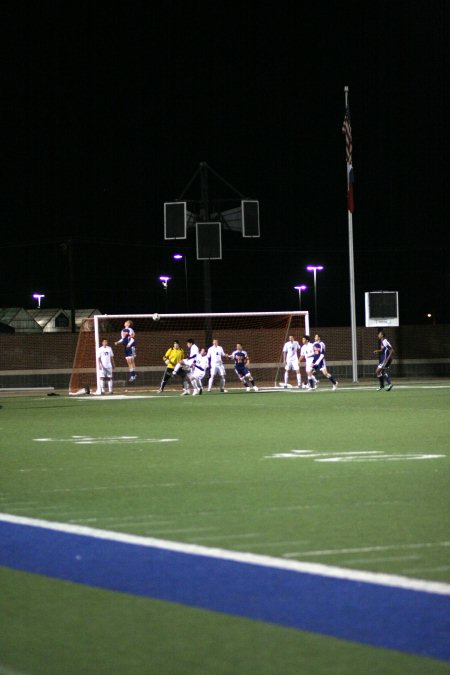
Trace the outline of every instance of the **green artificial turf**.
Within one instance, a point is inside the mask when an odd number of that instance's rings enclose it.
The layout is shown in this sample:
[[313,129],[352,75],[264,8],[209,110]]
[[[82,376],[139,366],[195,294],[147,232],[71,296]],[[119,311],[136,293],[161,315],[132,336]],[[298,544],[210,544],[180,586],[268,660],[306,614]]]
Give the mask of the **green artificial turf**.
[[109,592],[0,568],[0,591],[6,614],[2,614],[0,642],[0,672],[40,675],[139,675],[143,673],[163,675],[298,675],[364,675],[368,673],[410,675],[443,675],[450,672],[450,664],[432,659],[422,658],[259,622],[118,593]]
[[[450,388],[396,387],[391,393],[351,387],[333,392],[326,382],[315,392],[290,391],[213,393],[193,398],[170,393],[146,398],[46,397],[1,398],[1,512],[284,558],[446,582],[450,580],[449,545],[449,460],[448,453]],[[321,673],[433,673],[450,672],[446,664],[228,616],[76,585],[3,569],[2,618],[0,671],[35,673]],[[363,670],[367,659],[377,667]]]

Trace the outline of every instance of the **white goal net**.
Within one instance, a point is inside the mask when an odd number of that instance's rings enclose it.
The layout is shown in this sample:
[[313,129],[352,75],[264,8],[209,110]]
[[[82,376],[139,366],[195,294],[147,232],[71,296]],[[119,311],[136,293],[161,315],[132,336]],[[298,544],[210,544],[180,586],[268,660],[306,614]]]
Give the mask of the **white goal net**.
[[[136,380],[132,388],[149,389],[158,388],[165,368],[163,356],[176,339],[185,350],[187,341],[192,338],[198,347],[210,347],[213,339],[217,339],[227,354],[236,349],[236,344],[240,343],[249,356],[251,372],[258,384],[272,386],[278,382],[283,366],[283,346],[291,334],[300,341],[303,334],[309,333],[309,316],[307,311],[280,311],[272,312],[192,314],[98,315],[85,320],[80,329],[69,389],[72,394],[85,390],[94,393],[100,393],[100,371],[96,356],[103,339],[107,339],[114,352],[116,368],[114,372],[114,389],[131,389],[128,376],[128,366],[125,359],[123,346],[113,344],[121,338],[121,331],[126,320],[132,320],[136,344]],[[232,380],[234,363],[230,360],[226,367],[228,380]]]

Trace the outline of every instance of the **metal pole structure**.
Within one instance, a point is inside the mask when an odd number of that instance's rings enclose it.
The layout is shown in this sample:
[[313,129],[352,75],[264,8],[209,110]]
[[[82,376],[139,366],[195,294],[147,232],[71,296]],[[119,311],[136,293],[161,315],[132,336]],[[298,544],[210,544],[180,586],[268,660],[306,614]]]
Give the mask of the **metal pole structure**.
[[186,300],[186,312],[190,311],[189,310],[189,302],[188,283],[187,262],[187,257],[188,256],[184,255],[184,260],[185,276],[185,280]]
[[325,268],[321,265],[314,266],[309,264],[306,269],[310,272],[313,272],[314,278],[314,296],[315,310],[314,319],[316,327],[318,327],[318,321],[317,300],[317,279],[316,277],[317,271],[321,271]]
[[186,254],[181,254],[177,253],[172,256],[174,260],[178,261],[183,259],[184,261],[185,286],[186,311],[188,312],[189,310],[189,304],[188,283],[187,262],[187,258]]
[[[353,223],[352,219],[353,203],[353,198],[351,208],[349,208],[350,202],[347,203],[348,219],[349,255],[350,296],[351,324],[352,365],[353,382],[358,382],[357,359],[357,334],[356,319],[355,296],[354,252],[353,249]],[[351,133],[350,120],[348,117],[348,122],[346,134],[347,156],[346,158],[347,164],[347,192],[350,188],[350,173],[353,169],[352,164],[352,140]],[[346,117],[349,109],[348,102],[349,86],[344,86],[345,98]],[[347,138],[348,133],[350,138]]]
[[[203,222],[209,222],[209,204],[207,164],[201,161],[200,166],[201,188],[201,202],[202,206],[201,213]],[[204,309],[205,313],[212,313],[211,287],[210,259],[203,261],[204,293]]]
[[301,295],[302,291],[308,290],[307,289],[306,285],[305,285],[301,284],[303,285],[298,285],[293,288],[298,291],[299,297],[299,309],[301,312],[302,308]]
[[314,314],[316,329],[318,326],[318,322],[317,301],[317,287],[316,278],[317,270],[315,266],[314,269],[314,294],[315,312],[315,316]]
[[74,246],[73,239],[71,238],[67,240],[68,254],[69,280],[70,311],[71,317],[71,332],[74,333],[76,332],[76,321],[75,298],[75,286],[74,267],[73,250]]

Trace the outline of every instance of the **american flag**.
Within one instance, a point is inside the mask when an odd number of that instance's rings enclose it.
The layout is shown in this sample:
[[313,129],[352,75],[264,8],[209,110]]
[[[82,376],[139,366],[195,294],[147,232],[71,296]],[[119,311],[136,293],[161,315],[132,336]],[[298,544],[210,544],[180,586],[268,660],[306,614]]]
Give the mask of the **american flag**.
[[353,214],[354,208],[354,204],[353,185],[354,181],[352,159],[352,136],[349,107],[347,105],[345,112],[344,123],[343,121],[342,132],[345,136],[346,150],[347,174],[347,207],[349,212]]

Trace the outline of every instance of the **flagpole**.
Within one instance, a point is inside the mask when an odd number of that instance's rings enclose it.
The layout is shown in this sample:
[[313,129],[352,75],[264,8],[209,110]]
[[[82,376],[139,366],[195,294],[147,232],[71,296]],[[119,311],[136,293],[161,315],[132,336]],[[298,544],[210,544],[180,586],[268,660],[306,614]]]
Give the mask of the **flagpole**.
[[[353,205],[353,193],[351,199],[351,208],[349,198],[347,203],[348,219],[349,256],[350,293],[351,327],[352,364],[352,370],[353,382],[358,382],[357,359],[357,333],[356,320],[355,297],[355,285],[354,262],[353,239],[353,221],[352,217]],[[353,168],[349,164],[347,155],[347,193],[353,188],[350,184],[350,171]],[[348,102],[349,86],[344,86],[345,98],[345,110],[348,111]]]

